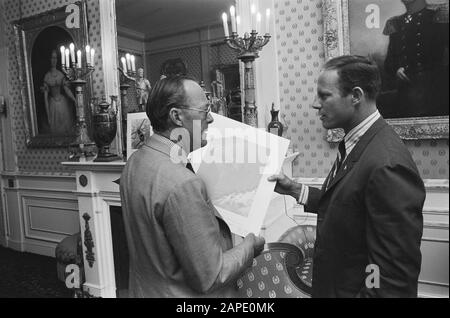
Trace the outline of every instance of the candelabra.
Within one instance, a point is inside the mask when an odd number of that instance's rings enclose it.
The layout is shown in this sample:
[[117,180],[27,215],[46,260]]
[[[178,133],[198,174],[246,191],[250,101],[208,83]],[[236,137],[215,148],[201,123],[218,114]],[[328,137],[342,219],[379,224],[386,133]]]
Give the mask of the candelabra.
[[130,83],[135,83],[136,79],[135,80],[136,72],[124,69],[119,67],[120,89],[121,105],[122,113],[121,111],[122,119],[122,141],[123,149],[122,154],[125,161],[127,157],[127,145],[126,141],[127,125],[128,103],[127,96],[128,90],[131,86]]
[[95,143],[90,140],[88,132],[85,115],[84,90],[87,83],[86,80],[95,69],[92,65],[88,65],[84,68],[80,67],[80,65],[73,62],[70,67],[67,64],[62,67],[63,72],[70,83],[75,89],[76,99],[76,126],[75,128],[76,138],[69,146],[69,161],[85,161],[95,156]]
[[230,47],[238,52],[238,59],[244,63],[244,92],[245,96],[244,117],[244,122],[254,127],[257,127],[257,107],[255,104],[255,92],[254,71],[253,71],[255,59],[259,57],[258,53],[270,40],[271,36],[267,33],[263,36],[258,36],[257,32],[254,29],[250,34],[246,32],[242,38],[238,36],[237,32],[232,32],[232,36],[226,36],[225,41]]

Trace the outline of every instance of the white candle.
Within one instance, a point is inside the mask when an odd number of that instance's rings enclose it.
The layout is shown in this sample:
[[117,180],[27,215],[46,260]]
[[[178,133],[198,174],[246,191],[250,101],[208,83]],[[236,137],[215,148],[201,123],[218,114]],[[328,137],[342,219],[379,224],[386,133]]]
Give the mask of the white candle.
[[89,67],[92,63],[91,64],[90,53],[90,49],[91,49],[89,45],[87,45],[86,48],[86,62]]
[[75,54],[75,47],[73,43],[72,42],[69,46],[70,50],[71,61],[74,65],[76,63]]
[[131,68],[132,72],[136,72],[135,61],[135,56],[133,55],[131,55]]
[[258,32],[262,33],[261,30],[261,22],[262,18],[260,13],[258,12],[256,15],[256,29],[254,29]]
[[228,25],[227,14],[225,13],[222,14],[223,25],[225,36],[225,37],[229,37],[229,32]]
[[131,56],[128,52],[125,56],[126,56],[127,68],[130,72],[131,70]]
[[236,18],[236,22],[237,28],[239,28],[241,23],[241,20],[239,14]]
[[93,48],[91,48],[90,57],[90,59],[91,61],[93,67],[95,63],[95,49]]
[[77,53],[77,67],[81,69],[82,65],[81,60],[81,50],[78,50]]
[[268,7],[266,10],[265,30],[265,33],[268,34],[270,33],[270,10]]
[[66,67],[69,68],[71,67],[70,62],[70,58],[69,56],[70,52],[68,48],[66,48],[65,51],[65,55]]
[[236,25],[236,21],[235,8],[236,7],[232,6],[231,5],[230,10],[231,26],[232,32],[237,32],[236,29],[237,29]]
[[65,67],[66,62],[65,61],[65,48],[66,47],[62,46],[60,48],[61,55],[61,59],[62,67]]
[[251,7],[251,26],[252,30],[256,30],[256,8],[254,4],[252,4]]
[[126,61],[125,57],[122,57],[121,59],[123,72],[126,73],[127,73],[127,70]]

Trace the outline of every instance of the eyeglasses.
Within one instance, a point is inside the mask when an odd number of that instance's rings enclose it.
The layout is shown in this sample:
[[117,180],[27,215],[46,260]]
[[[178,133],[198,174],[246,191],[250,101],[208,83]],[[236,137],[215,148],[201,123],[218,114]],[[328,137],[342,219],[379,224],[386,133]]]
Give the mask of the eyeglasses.
[[208,106],[206,110],[204,109],[192,107],[190,107],[182,105],[178,106],[178,108],[194,110],[201,112],[203,112],[207,114],[208,115],[211,111],[211,104],[208,104]]

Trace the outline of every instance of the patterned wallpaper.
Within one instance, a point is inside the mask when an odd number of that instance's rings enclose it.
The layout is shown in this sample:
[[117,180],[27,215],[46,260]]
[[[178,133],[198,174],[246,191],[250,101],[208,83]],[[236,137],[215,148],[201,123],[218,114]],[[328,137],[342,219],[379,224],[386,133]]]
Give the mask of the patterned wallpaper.
[[[289,127],[288,136],[292,142],[294,150],[300,152],[299,158],[294,163],[294,177],[325,177],[331,168],[336,155],[336,146],[325,141],[326,131],[317,117],[315,111],[310,106],[314,99],[318,75],[325,59],[323,44],[323,35],[322,2],[317,0],[285,0],[283,1],[275,1],[276,36],[278,45],[277,49],[280,79],[279,80],[281,113],[286,114],[286,121]],[[449,179],[449,145],[448,140],[423,140],[405,142],[415,161],[423,178],[429,179],[444,178]]]
[[[33,172],[59,173],[68,171],[58,163],[67,160],[68,150],[65,148],[51,148],[33,149],[27,148],[25,132],[25,119],[20,92],[20,87],[18,61],[17,57],[19,56],[20,52],[16,52],[14,32],[12,26],[8,25],[8,37],[10,89],[10,98],[13,104],[11,108],[12,124],[13,131],[12,136],[16,149],[16,154],[18,158],[18,167],[20,171]],[[87,14],[88,18],[90,43],[96,50],[96,69],[92,75],[94,91],[96,96],[102,96],[104,91],[103,86],[103,74],[101,62],[101,56],[100,21],[98,0],[89,0],[87,3]],[[5,14],[7,21],[11,22],[20,19],[20,12],[24,18],[64,6],[77,1],[73,0],[6,0],[5,6],[6,10]]]
[[182,48],[148,55],[147,60],[147,71],[149,72],[148,77],[152,86],[159,79],[161,66],[165,61],[169,59],[180,58],[187,64],[188,76],[192,77],[198,81],[202,79],[201,57],[199,45],[194,47]]
[[[324,141],[326,133],[310,105],[314,99],[316,82],[324,57],[322,41],[323,24],[321,10],[321,2],[317,0],[285,0],[275,2],[276,33],[280,80],[281,112],[286,114],[286,121],[289,127],[288,134],[292,141],[294,149],[301,153],[295,164],[294,175],[305,177],[326,177],[335,157],[336,147]],[[67,158],[67,149],[30,149],[26,147],[24,117],[20,95],[17,53],[15,48],[13,28],[8,27],[9,70],[12,106],[13,141],[17,150],[19,171],[57,173],[67,171],[58,164]],[[449,147],[448,140],[437,140],[405,141],[419,169],[423,178],[449,178]],[[155,54],[148,56],[149,78],[152,84],[159,78],[160,65],[168,58],[182,57],[187,63],[190,76],[201,79],[200,47],[191,47]],[[6,0],[6,17],[9,22],[20,18],[20,6],[24,18],[75,2],[75,0]],[[96,70],[93,75],[94,90],[96,95],[103,96],[103,79],[102,66],[98,63],[101,58],[98,0],[88,0],[89,35],[91,44],[98,50]],[[210,61],[222,60],[226,64],[229,59],[234,60],[230,54],[224,53],[225,57],[218,59],[215,50],[225,51],[219,46],[210,50]]]

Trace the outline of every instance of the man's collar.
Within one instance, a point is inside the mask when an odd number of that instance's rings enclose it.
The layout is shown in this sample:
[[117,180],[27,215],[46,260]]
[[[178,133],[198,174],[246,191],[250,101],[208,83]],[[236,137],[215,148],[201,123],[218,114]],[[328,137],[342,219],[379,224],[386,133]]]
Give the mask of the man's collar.
[[145,145],[169,156],[173,163],[181,163],[185,166],[188,161],[187,154],[181,146],[168,138],[159,134],[155,132],[146,142]]

